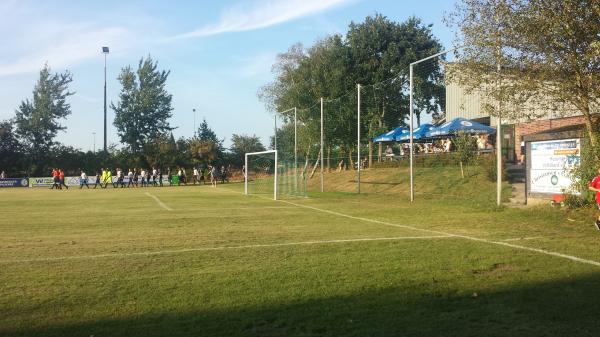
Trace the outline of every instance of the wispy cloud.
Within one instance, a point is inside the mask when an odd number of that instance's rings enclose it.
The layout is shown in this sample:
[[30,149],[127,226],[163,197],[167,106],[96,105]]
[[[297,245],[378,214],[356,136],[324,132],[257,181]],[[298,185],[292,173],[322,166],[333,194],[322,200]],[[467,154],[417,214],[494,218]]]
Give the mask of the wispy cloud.
[[100,57],[100,45],[109,45],[114,47],[121,46],[126,47],[129,34],[127,29],[119,27],[100,28],[87,25],[60,25],[60,27],[55,26],[52,33],[47,36],[44,43],[36,44],[34,49],[21,50],[18,56],[5,60],[0,63],[0,76],[7,76],[38,71],[46,62],[54,68],[70,67],[88,59]]
[[263,0],[252,3],[248,6],[239,5],[228,9],[224,11],[218,23],[207,25],[195,30],[172,37],[176,39],[211,36],[225,33],[246,31],[268,27],[310,15],[319,13],[344,4],[355,1],[356,0]]

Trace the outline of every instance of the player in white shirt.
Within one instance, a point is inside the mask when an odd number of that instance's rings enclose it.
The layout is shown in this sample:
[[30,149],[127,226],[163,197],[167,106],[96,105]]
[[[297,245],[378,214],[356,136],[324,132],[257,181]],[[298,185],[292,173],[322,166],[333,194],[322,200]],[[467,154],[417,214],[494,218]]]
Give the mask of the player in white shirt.
[[85,172],[82,169],[80,179],[80,188],[81,190],[84,185],[89,189],[88,180],[88,178]]
[[141,187],[145,187],[147,183],[146,178],[146,172],[143,168],[141,171],[140,177],[141,175]]
[[197,168],[194,168],[193,173],[193,183],[195,186],[197,182],[199,182],[198,178],[199,174],[199,173]]

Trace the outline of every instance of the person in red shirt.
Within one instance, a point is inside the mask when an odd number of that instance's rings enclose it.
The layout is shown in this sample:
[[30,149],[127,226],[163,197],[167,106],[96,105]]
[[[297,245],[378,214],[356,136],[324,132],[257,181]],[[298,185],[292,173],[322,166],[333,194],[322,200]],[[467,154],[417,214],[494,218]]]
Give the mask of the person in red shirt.
[[66,189],[70,188],[65,184],[65,175],[63,170],[61,168],[59,171],[59,186],[61,190],[63,185]]
[[54,188],[58,189],[60,188],[59,183],[59,172],[56,168],[52,170],[53,185],[52,186],[50,189],[54,189]]
[[[598,168],[598,175],[593,179],[589,185],[589,190],[596,192],[595,197],[596,205],[599,210],[600,210],[600,168]],[[598,230],[600,230],[600,215],[599,213],[598,217],[595,222],[595,225]]]

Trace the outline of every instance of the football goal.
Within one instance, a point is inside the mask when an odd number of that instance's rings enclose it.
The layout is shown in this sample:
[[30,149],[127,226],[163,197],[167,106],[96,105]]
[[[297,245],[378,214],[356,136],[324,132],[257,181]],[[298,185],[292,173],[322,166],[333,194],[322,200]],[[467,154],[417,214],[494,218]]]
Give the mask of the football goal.
[[244,176],[245,180],[245,195],[262,195],[266,197],[271,197],[276,200],[282,196],[306,196],[306,182],[305,175],[301,170],[297,170],[293,161],[279,160],[278,155],[276,150],[269,150],[260,152],[246,153],[245,157]]

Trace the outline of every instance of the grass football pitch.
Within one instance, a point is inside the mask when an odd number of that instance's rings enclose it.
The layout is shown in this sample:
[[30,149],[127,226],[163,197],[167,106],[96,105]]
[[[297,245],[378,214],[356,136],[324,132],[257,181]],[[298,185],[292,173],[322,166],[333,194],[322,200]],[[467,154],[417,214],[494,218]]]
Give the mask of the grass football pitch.
[[51,191],[46,189],[0,189],[0,336],[471,336],[600,336],[600,265],[599,236],[590,223],[588,214],[549,209],[496,209],[486,204],[488,191],[484,201],[438,197],[420,197],[412,205],[402,195],[327,193],[277,201],[241,194],[242,184],[198,187]]

